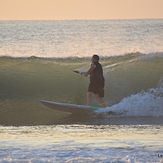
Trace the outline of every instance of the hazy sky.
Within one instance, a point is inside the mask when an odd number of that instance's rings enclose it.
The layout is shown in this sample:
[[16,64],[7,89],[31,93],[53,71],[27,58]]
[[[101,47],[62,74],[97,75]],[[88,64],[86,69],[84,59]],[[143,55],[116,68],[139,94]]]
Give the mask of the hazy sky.
[[79,19],[134,19],[155,18],[163,18],[163,0],[0,0],[0,20],[56,20]]

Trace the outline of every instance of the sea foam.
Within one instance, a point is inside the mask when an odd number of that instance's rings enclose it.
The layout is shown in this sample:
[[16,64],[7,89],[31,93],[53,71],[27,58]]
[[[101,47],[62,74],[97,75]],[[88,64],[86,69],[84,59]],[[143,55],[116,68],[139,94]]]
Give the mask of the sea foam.
[[[163,115],[163,86],[162,88],[163,83],[163,79],[162,77],[158,84],[157,88],[153,89],[155,88],[150,89],[147,91],[143,91],[137,94],[133,94],[129,96],[124,98],[121,102],[110,107],[105,108],[107,109],[98,110],[97,113],[102,113],[107,115],[108,117],[107,112],[108,112],[112,111],[117,113],[113,116],[116,116],[138,117],[143,116],[158,117],[162,117]],[[112,116],[114,115],[110,115]]]

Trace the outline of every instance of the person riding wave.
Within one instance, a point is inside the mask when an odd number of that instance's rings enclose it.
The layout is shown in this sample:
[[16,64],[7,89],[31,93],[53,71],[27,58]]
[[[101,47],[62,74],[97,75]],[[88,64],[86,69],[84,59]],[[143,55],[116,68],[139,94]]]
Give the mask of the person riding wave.
[[103,107],[105,108],[106,106],[102,98],[104,97],[104,90],[105,80],[103,74],[103,70],[101,64],[99,62],[99,56],[97,55],[93,55],[92,58],[92,63],[90,69],[86,72],[82,72],[80,73],[86,77],[89,75],[90,75],[90,83],[88,88],[87,97],[87,105],[90,106],[92,98],[92,94],[95,94],[96,95],[96,99],[99,101],[102,106]]

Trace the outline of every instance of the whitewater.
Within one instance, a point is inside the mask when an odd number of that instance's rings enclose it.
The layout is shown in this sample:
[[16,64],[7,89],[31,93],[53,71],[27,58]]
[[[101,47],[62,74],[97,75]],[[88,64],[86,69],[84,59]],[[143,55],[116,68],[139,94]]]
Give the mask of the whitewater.
[[[163,19],[149,19],[147,20],[97,20],[41,21],[0,21],[0,162],[95,162],[163,162],[162,154],[163,136],[163,48],[162,44],[163,38]],[[73,72],[74,70],[85,71],[89,68],[91,63],[90,59],[93,54],[98,54],[104,71],[105,83],[105,96],[104,98],[107,108],[95,111],[90,114],[79,113],[71,114],[54,110],[41,105],[40,100],[44,100],[83,105],[86,105],[86,95],[89,79]],[[92,106],[99,106],[98,102],[94,98],[92,102]],[[112,110],[114,114],[109,111]]]

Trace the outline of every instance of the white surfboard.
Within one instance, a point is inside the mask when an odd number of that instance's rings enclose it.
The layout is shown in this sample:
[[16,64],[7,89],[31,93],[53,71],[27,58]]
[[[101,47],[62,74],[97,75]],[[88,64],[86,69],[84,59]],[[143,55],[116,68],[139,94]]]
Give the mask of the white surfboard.
[[80,105],[73,104],[63,103],[54,102],[50,101],[43,100],[39,101],[44,105],[50,108],[61,111],[73,113],[76,112],[81,112],[79,111],[84,112],[89,112],[94,111],[99,109],[103,109],[104,108],[90,106]]

